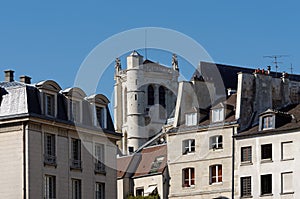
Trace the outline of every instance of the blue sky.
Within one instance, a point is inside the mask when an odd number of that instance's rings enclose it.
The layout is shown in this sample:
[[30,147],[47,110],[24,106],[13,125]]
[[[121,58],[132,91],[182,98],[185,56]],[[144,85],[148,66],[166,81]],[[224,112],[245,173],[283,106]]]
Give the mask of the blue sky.
[[[32,77],[32,81],[36,82],[47,79],[55,79],[64,89],[73,85],[75,76],[81,64],[87,55],[101,42],[113,35],[133,28],[146,27],[160,27],[172,29],[183,33],[194,39],[205,48],[215,62],[257,68],[261,68],[271,64],[272,59],[262,58],[266,55],[291,55],[282,59],[279,70],[290,72],[289,68],[292,62],[295,72],[300,73],[299,65],[300,31],[299,23],[300,19],[299,2],[295,1],[223,1],[219,0],[161,1],[156,0],[150,1],[58,1],[15,1],[1,1],[0,6],[0,70],[11,69],[16,71],[16,79],[21,75],[28,75]],[[105,77],[100,82],[98,91],[105,94],[111,99],[113,84],[112,66],[106,73]],[[168,62],[160,59],[159,53],[149,51],[148,57],[156,61]],[[180,70],[186,74],[192,73],[188,68]]]

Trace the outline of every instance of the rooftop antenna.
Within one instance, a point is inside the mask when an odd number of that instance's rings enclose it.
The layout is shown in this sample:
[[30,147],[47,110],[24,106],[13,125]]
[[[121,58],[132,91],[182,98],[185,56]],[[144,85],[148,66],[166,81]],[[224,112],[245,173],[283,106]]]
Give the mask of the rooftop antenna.
[[147,61],[147,30],[145,30],[145,57]]
[[272,55],[270,56],[263,56],[263,58],[271,58],[275,60],[272,62],[275,66],[276,72],[275,78],[276,76],[277,78],[278,67],[279,69],[278,63],[282,63],[283,62],[278,62],[278,58],[287,57],[289,57],[289,55]]
[[291,62],[290,67],[291,68],[289,68],[291,72],[292,75],[293,73],[293,66]]

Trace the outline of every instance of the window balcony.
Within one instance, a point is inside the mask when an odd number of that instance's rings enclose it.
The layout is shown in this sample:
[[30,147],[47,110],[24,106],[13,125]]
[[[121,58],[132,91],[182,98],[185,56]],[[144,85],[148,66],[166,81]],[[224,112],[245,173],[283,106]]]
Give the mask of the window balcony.
[[80,160],[71,159],[71,164],[70,168],[73,169],[81,170],[82,168],[82,161]]
[[100,173],[105,174],[106,173],[105,168],[105,164],[101,162],[96,162],[95,165],[95,173]]
[[56,166],[56,156],[51,155],[47,154],[45,154],[44,157],[44,163],[45,165],[49,165]]

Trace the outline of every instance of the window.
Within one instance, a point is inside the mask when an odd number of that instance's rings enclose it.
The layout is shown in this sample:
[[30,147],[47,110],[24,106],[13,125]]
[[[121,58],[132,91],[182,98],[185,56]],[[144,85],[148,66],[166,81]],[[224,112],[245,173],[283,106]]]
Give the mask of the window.
[[95,147],[95,172],[105,173],[104,155],[104,145],[102,144],[96,144]]
[[222,182],[222,165],[214,165],[210,166],[210,184],[215,183]]
[[218,109],[213,109],[212,112],[212,122],[222,122],[224,119],[224,109],[222,108]]
[[97,181],[96,186],[96,191],[95,196],[96,194],[96,199],[104,199],[105,197],[104,192],[105,194],[105,184],[103,183],[98,183]]
[[154,89],[152,85],[149,85],[147,91],[148,89],[148,105],[154,105]]
[[183,174],[183,187],[190,187],[195,185],[195,172],[194,168],[186,168],[182,170]]
[[136,196],[144,196],[144,188],[142,187],[138,187],[140,188],[136,188]]
[[47,199],[55,199],[56,197],[56,180],[55,176],[46,175],[44,179],[44,183],[45,189],[44,198]]
[[130,146],[129,145],[128,150],[130,154],[134,152],[134,147]]
[[242,147],[241,150],[241,162],[244,163],[242,162],[251,163],[252,161],[252,147],[250,146],[246,147]]
[[71,168],[76,169],[81,169],[81,141],[78,139],[72,139],[71,144],[71,158],[72,156],[71,164]]
[[44,136],[44,163],[50,165],[55,165],[56,163],[56,159],[55,142],[55,136],[56,135],[52,134],[45,133]]
[[183,152],[181,153],[186,154],[190,153],[195,152],[195,139],[188,139],[190,140],[185,140],[182,142],[183,148]]
[[245,197],[249,196],[247,197],[251,196],[251,178],[250,176],[248,177],[242,177],[241,180],[241,197]]
[[45,94],[45,113],[47,116],[51,116],[54,117],[55,113],[55,106],[54,99],[55,99],[54,95],[49,94]]
[[210,137],[210,149],[214,149],[212,150],[218,149],[222,149],[223,147],[223,139],[221,135],[216,135],[218,136],[214,136]]
[[287,142],[282,142],[281,145],[281,159],[284,160],[291,160],[295,159],[293,157],[294,152],[293,147],[293,142],[291,141]]
[[185,117],[186,121],[185,122],[187,126],[190,126],[197,125],[197,113],[190,113],[186,114],[186,119]]
[[270,194],[272,194],[272,175],[270,174],[266,174],[268,175],[261,175],[261,195]]
[[262,123],[263,121],[262,128],[263,130],[275,128],[273,126],[273,116],[266,116],[262,118]]
[[164,159],[164,156],[158,156],[160,157],[156,157],[154,161],[152,163],[151,168],[149,173],[156,173],[160,167],[161,164]]
[[293,172],[288,172],[284,173],[281,173],[281,193],[284,194],[290,193],[294,193],[293,188]]
[[72,179],[72,199],[81,199],[81,180],[77,179]]
[[272,160],[272,144],[264,144],[266,145],[262,145],[261,148],[261,159],[264,160]]
[[161,106],[165,108],[166,107],[165,100],[165,92],[166,94],[165,89],[163,86],[160,86],[159,89],[159,103]]
[[105,107],[96,107],[96,115],[98,123],[102,129],[106,129],[107,127],[107,111]]
[[81,118],[80,117],[81,113],[80,108],[80,102],[76,100],[70,100],[70,111],[69,116],[70,114],[70,120],[73,121],[80,122]]

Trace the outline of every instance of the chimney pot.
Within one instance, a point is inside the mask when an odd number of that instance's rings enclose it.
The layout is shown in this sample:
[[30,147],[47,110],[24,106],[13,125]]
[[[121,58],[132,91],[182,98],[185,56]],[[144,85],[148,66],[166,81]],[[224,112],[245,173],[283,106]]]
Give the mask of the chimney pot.
[[31,77],[23,75],[24,76],[20,76],[20,82],[27,84],[31,84]]
[[13,82],[14,80],[14,71],[12,70],[6,70],[4,71],[5,75],[5,81],[8,82]]

